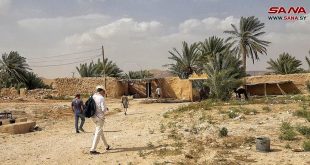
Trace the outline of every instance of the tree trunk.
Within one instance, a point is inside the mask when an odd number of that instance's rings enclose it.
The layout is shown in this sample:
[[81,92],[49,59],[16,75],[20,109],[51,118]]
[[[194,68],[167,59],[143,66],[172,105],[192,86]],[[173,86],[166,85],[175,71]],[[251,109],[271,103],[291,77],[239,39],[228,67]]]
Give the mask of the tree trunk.
[[[246,62],[247,56],[244,52],[243,55],[242,59],[243,57],[242,61],[243,59],[242,63],[243,61],[243,65],[244,69],[243,67],[246,77],[247,75],[246,70]],[[246,78],[245,76],[244,78],[244,82],[243,80],[244,87],[247,91],[246,82]]]
[[247,57],[245,53],[244,52],[242,57],[243,67],[245,68],[243,68],[246,74],[246,58],[247,60],[246,56]]

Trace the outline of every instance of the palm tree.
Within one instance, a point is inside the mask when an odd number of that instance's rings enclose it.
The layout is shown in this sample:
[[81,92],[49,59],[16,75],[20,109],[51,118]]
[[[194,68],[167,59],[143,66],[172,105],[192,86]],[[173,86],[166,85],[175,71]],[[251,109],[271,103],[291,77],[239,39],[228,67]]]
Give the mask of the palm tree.
[[9,76],[12,80],[12,83],[20,83],[25,81],[25,75],[29,69],[30,70],[31,70],[26,62],[26,58],[23,57],[19,55],[19,53],[15,51],[12,51],[8,54],[4,53],[3,55],[2,53],[2,57],[0,60],[0,70],[2,73],[2,75],[5,74]]
[[242,55],[243,66],[245,71],[246,71],[246,62],[247,56],[251,58],[254,65],[254,59],[259,61],[259,54],[263,54],[267,55],[267,49],[266,47],[271,43],[257,38],[264,34],[266,33],[262,31],[261,31],[265,26],[265,24],[259,21],[259,19],[253,16],[249,17],[241,17],[239,25],[239,31],[237,28],[234,24],[231,24],[233,30],[225,31],[223,32],[231,35],[229,36],[226,41],[231,42],[231,44],[235,46],[234,50],[238,52],[239,55]]
[[214,57],[218,54],[223,54],[230,49],[230,45],[225,43],[224,44],[224,39],[215,36],[211,36],[213,37],[210,37],[203,42],[200,42],[199,45],[199,49],[201,52],[201,59],[199,59],[203,62],[208,62],[208,59]]
[[102,61],[101,63],[99,58],[98,61],[96,65],[96,73],[101,76],[116,77],[121,77],[123,71],[115,64],[117,63],[112,63],[114,62],[108,60],[108,58],[105,58],[103,62]]
[[267,69],[272,70],[274,73],[279,74],[290,74],[303,72],[303,69],[299,67],[302,65],[302,62],[289,54],[284,52],[285,53],[280,54],[276,61],[275,61],[271,59],[267,63],[269,64],[269,68],[268,66]]
[[209,87],[211,92],[211,97],[218,99],[224,100],[228,100],[231,92],[233,88],[238,87],[241,83],[240,78],[245,76],[246,74],[242,66],[242,61],[236,56],[231,52],[227,52],[223,54],[216,53],[215,57],[209,59],[209,60],[204,67],[204,71],[206,72],[209,77],[206,81],[205,85]]
[[[307,57],[305,57],[308,65],[309,67],[309,72],[310,70],[310,59]],[[310,56],[310,49],[308,53],[309,53]]]
[[128,79],[139,79],[148,78],[152,78],[154,76],[150,71],[146,70],[141,70],[139,71],[129,71],[128,74],[126,72],[123,76],[123,78]]
[[80,67],[76,67],[77,70],[81,77],[95,77],[96,75],[96,66],[93,62],[93,61],[88,65],[87,63],[81,64],[80,63]]
[[26,77],[26,81],[24,82],[25,86],[29,89],[42,88],[48,88],[48,85],[44,84],[43,80],[36,75],[35,73],[31,72],[27,72]]
[[99,58],[96,64],[93,61],[88,64],[90,65],[86,64],[88,63],[80,64],[80,67],[76,67],[77,70],[81,77],[99,77],[103,76],[112,77],[120,77],[122,72],[122,70],[114,63],[106,58],[102,63]]
[[177,75],[181,78],[185,79],[189,77],[192,73],[201,71],[200,70],[199,65],[199,58],[200,56],[197,43],[194,43],[190,45],[184,41],[182,43],[182,50],[181,54],[176,48],[173,48],[173,51],[168,51],[170,54],[171,56],[167,58],[176,62],[174,63],[165,65],[165,66],[169,66],[169,70],[173,73]]

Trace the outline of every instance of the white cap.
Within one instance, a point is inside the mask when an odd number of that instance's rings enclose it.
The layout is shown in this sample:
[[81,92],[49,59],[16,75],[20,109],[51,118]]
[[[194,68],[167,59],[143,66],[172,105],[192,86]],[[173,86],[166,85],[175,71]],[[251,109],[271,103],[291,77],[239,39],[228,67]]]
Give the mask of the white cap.
[[96,91],[97,89],[101,89],[105,90],[105,89],[102,85],[98,85],[97,87],[96,85]]

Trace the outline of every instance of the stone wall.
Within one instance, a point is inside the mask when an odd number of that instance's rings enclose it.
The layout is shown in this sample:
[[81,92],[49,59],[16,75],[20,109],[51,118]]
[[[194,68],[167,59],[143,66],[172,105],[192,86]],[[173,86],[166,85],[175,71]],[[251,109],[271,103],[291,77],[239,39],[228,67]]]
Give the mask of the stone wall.
[[13,87],[11,88],[1,88],[0,91],[0,97],[4,97],[15,98],[19,96],[19,94],[17,90]]
[[[95,88],[98,84],[104,86],[104,78],[100,77],[98,78],[92,77],[94,78],[59,78],[55,79],[54,84],[55,88],[54,90],[50,89],[21,90],[19,95],[17,91],[13,87],[12,89],[6,88],[1,89],[0,96],[10,97],[11,98],[22,97],[26,97],[38,99],[63,96],[73,96],[77,93],[90,95],[95,92]],[[160,86],[162,90],[162,98],[171,98],[183,100],[190,100],[192,91],[191,86],[191,82],[186,79],[181,79],[177,77],[169,77],[165,78],[162,78],[151,81],[152,87],[152,97],[154,97],[157,86]],[[119,98],[124,94],[136,94],[140,98],[146,98],[146,85],[147,81],[136,81],[131,84],[126,81],[118,81],[117,79],[108,77],[106,84],[107,92],[107,96],[111,98]]]
[[[58,94],[63,96],[68,95],[74,96],[76,93],[85,94],[91,94],[95,92],[95,86],[100,85],[104,86],[105,84],[105,80],[103,77],[97,77],[99,78],[94,77],[90,78],[86,78],[59,78],[55,79],[55,87],[58,92]],[[114,78],[108,77],[106,79],[107,80],[106,85],[107,95],[108,97],[117,98],[123,95],[125,88],[122,82],[121,82]]]

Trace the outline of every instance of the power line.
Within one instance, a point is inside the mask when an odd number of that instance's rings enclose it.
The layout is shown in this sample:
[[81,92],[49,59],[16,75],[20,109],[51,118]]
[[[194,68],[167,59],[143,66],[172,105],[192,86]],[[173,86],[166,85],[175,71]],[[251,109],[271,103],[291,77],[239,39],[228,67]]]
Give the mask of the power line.
[[101,48],[97,49],[87,50],[83,51],[70,53],[61,54],[53,56],[40,57],[34,58],[26,58],[27,60],[40,59],[52,58],[56,57],[67,56],[76,54],[80,54],[84,53],[97,51],[101,49]]
[[[48,63],[53,62],[55,62],[68,60],[72,60],[72,57],[68,58],[56,59],[49,60],[37,61],[28,61],[27,59],[27,62],[31,64],[43,63],[50,62]],[[73,57],[77,59],[89,58],[89,56],[79,56],[77,57]]]
[[95,56],[94,56],[91,58],[78,61],[68,63],[58,64],[44,65],[39,65],[35,66],[37,65],[31,66],[29,67],[48,67],[59,66],[73,64],[84,62],[87,60],[92,60],[96,58],[96,57],[100,57],[102,55],[97,55]]

